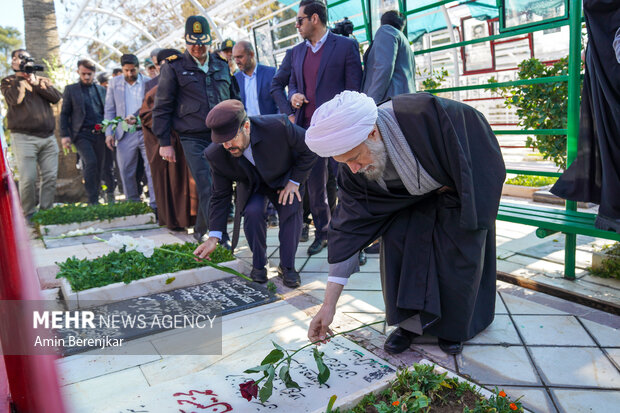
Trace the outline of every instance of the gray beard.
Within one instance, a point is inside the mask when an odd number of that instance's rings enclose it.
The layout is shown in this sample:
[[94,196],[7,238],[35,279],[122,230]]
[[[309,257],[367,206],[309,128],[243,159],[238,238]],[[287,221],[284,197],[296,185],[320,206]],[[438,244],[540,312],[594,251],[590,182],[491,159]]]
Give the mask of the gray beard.
[[367,139],[365,143],[370,151],[373,158],[373,162],[361,170],[360,170],[368,180],[372,180],[376,181],[382,179],[387,163],[387,152],[384,144],[382,140],[376,140]]

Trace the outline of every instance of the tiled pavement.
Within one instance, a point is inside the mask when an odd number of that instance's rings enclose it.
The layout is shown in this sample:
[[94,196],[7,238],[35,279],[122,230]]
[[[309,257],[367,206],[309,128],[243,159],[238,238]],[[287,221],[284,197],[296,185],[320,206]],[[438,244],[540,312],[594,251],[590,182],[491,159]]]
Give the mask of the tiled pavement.
[[[394,366],[409,365],[425,357],[488,388],[501,387],[512,397],[520,397],[529,410],[537,412],[613,412],[620,404],[620,317],[498,281],[498,289],[495,320],[489,328],[465,344],[463,353],[456,357],[444,355],[435,343],[436,338],[423,336],[415,340],[411,350],[397,356],[391,356],[382,351],[385,329],[377,325],[346,336]],[[100,356],[91,360],[78,356],[60,361],[66,386],[64,390],[75,407],[88,400],[105,401],[107,406],[117,406],[109,401],[121,399],[119,407],[130,408],[127,400],[147,402],[157,400],[163,388],[180,388],[208,377],[214,380],[222,379],[215,362],[194,356],[166,361],[166,367],[158,368],[161,360],[120,357],[102,360]],[[552,237],[541,240],[534,237],[534,228],[498,221],[498,269],[565,286],[612,301],[620,299],[620,284],[592,278],[583,270],[588,264],[587,251],[603,241],[579,237],[578,282],[561,279],[562,237]],[[317,310],[324,293],[327,269],[325,252],[310,258],[304,252],[310,242],[300,245],[295,264],[301,273],[302,285],[297,291],[281,286],[274,272],[270,272],[288,305],[278,303],[254,309],[254,313],[275,322],[265,327],[264,339],[293,340],[303,341],[303,326]],[[383,319],[384,308],[376,256],[369,256],[368,264],[352,277],[339,302],[339,311],[333,325],[341,331],[366,323]],[[37,265],[49,265],[63,253],[58,250],[43,250],[35,243]],[[269,229],[268,236],[270,262],[274,267],[278,265],[277,230]],[[247,347],[232,344],[229,348],[233,355],[223,358],[240,361]],[[298,325],[291,337],[283,335],[279,324],[287,321]],[[97,249],[85,246],[84,256],[105,252],[103,246]],[[251,255],[242,242],[237,254],[248,259]],[[169,242],[171,234],[163,230],[158,240]],[[240,370],[247,366],[228,363],[225,368]],[[82,364],[82,368],[64,369],[73,363]],[[300,310],[292,317],[290,304]],[[107,411],[94,409],[91,403],[88,411]],[[177,239],[185,239],[182,235],[174,234]]]

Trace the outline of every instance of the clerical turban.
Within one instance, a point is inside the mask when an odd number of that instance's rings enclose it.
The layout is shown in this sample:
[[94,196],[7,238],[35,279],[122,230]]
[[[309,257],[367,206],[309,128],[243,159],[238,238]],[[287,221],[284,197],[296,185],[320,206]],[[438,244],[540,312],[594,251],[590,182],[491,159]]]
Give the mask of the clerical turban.
[[374,100],[362,93],[351,91],[345,91],[338,94],[331,100],[321,105],[313,114],[310,127],[306,130],[305,141],[310,150],[322,157],[327,157],[341,155],[349,151],[365,141],[373,129],[378,115]]

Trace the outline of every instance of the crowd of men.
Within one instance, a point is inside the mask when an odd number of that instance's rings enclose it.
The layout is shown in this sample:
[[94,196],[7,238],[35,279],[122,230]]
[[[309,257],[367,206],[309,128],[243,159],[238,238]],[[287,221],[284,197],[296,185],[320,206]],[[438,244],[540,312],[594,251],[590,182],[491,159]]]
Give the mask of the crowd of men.
[[[380,252],[388,322],[400,326],[387,340],[384,348],[394,354],[405,350],[415,336],[427,331],[437,335],[445,352],[460,353],[461,344],[491,324],[495,299],[495,257],[494,222],[505,172],[498,144],[484,117],[469,106],[415,92],[413,53],[403,32],[405,17],[394,10],[383,14],[375,39],[362,59],[355,39],[332,33],[327,26],[327,7],[319,0],[301,0],[295,24],[304,41],[289,49],[279,69],[259,64],[251,42],[224,40],[216,52],[208,52],[212,42],[210,26],[203,16],[190,16],[185,23],[185,52],[172,49],[155,50],[144,64],[146,71],[142,74],[137,57],[128,53],[120,58],[121,72],[115,76],[99,75],[95,84],[95,64],[88,60],[78,61],[79,82],[65,88],[61,119],[62,146],[74,144],[80,154],[89,203],[99,202],[102,179],[113,195],[115,163],[126,199],[139,201],[146,181],[150,205],[157,210],[159,223],[175,230],[194,226],[198,258],[208,258],[218,245],[235,249],[241,226],[253,255],[250,277],[258,283],[267,282],[266,228],[279,224],[280,258],[278,273],[287,287],[298,288],[301,280],[294,261],[299,242],[309,240],[310,221],[314,223],[314,238],[306,253],[315,256],[328,246],[329,275],[325,301],[308,334],[313,341],[327,339],[338,297],[349,276],[366,262],[364,251]],[[2,81],[2,91],[9,104],[9,121],[21,176],[20,195],[27,218],[36,210],[34,191],[37,165],[42,173],[40,209],[52,205],[58,154],[50,105],[59,101],[62,95],[45,79],[18,70],[15,75]],[[96,124],[120,116],[128,127],[97,131]],[[226,230],[229,217],[234,221],[232,235]]]

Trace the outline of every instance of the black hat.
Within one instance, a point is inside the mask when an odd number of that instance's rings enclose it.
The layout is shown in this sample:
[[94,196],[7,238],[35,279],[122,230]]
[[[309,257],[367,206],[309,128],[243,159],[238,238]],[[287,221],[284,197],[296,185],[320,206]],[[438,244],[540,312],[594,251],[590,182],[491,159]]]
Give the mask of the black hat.
[[[156,59],[156,61],[161,65],[166,58],[170,61],[173,60],[180,58],[183,54],[181,52],[175,49],[163,49],[157,54]],[[168,59],[172,56],[177,56],[173,59]]]
[[208,114],[206,120],[206,126],[211,129],[211,139],[213,143],[223,143],[232,139],[236,136],[243,121],[246,117],[246,113],[242,102],[234,99],[230,99],[221,102],[211,109]]
[[109,81],[109,74],[105,72],[98,74],[97,77],[97,81],[101,84]]
[[185,40],[186,44],[195,45],[207,45],[211,44],[212,38],[211,39],[210,29],[209,25],[205,17],[201,16],[189,16],[186,21],[185,32]]
[[231,49],[234,47],[236,43],[231,39],[228,38],[223,41],[221,45],[220,50],[224,50]]

